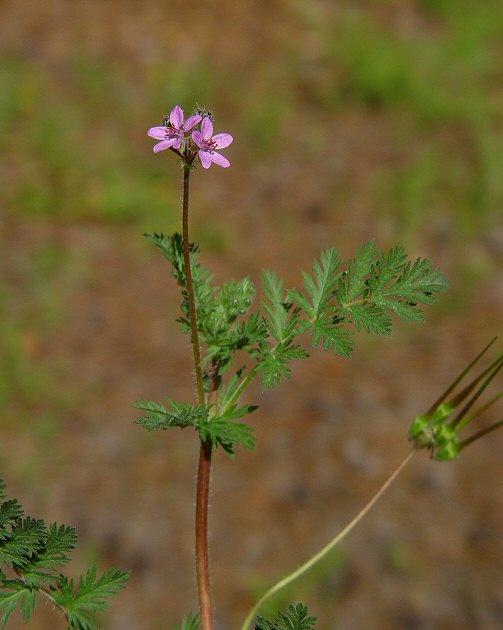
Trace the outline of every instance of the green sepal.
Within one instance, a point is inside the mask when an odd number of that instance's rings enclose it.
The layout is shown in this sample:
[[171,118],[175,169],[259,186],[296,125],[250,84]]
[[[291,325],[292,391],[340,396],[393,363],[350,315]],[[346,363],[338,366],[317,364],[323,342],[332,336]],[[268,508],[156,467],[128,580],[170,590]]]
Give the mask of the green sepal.
[[447,442],[442,446],[435,451],[433,458],[438,461],[448,461],[453,460],[457,458],[461,450],[459,442],[457,435],[454,435],[453,439]]
[[433,449],[443,444],[438,441],[440,437],[438,433],[439,429],[443,429],[447,430],[447,425],[444,424],[446,419],[449,417],[454,409],[449,403],[442,403],[431,413],[421,414],[414,419],[409,430],[409,440],[413,442],[416,448],[428,448]]

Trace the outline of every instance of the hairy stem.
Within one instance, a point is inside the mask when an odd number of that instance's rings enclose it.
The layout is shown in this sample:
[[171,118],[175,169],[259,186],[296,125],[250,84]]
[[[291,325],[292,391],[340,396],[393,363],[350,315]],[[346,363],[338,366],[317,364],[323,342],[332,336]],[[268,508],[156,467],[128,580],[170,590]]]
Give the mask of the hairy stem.
[[63,616],[68,624],[68,616],[66,610],[59,604],[56,601],[51,594],[49,590],[43,588],[39,588],[38,593],[45,599],[54,606],[59,613]]
[[413,449],[408,454],[391,474],[360,512],[354,517],[346,527],[342,530],[323,548],[297,569],[282,579],[269,589],[258,601],[250,611],[243,624],[241,630],[248,630],[257,614],[263,605],[268,599],[305,573],[330,552],[359,522],[370,510],[392,483],[406,465],[407,465],[415,451]]
[[[200,447],[196,496],[195,537],[196,563],[197,582],[202,630],[213,630],[210,577],[209,572],[208,543],[208,516],[209,494],[212,448],[210,443],[201,442]],[[196,382],[199,404],[205,404],[205,398],[201,360],[201,355],[198,332],[194,288],[190,260],[189,221],[189,197],[190,165],[185,164],[183,170],[183,250],[187,288],[189,316]]]
[[247,374],[239,384],[224,406],[221,411],[221,415],[223,415],[231,408],[234,403],[238,402],[240,397],[252,382],[258,371],[257,365]]
[[195,372],[196,383],[199,402],[201,404],[205,404],[205,397],[201,364],[201,355],[198,332],[194,287],[190,259],[189,220],[189,196],[190,166],[184,164],[183,177],[183,215],[182,219],[183,229],[183,251],[187,289],[189,316]]
[[196,537],[196,568],[200,613],[200,618],[202,630],[213,630],[212,612],[211,589],[209,570],[208,535],[209,490],[212,450],[211,443],[201,441],[197,480],[196,503],[195,531]]
[[[52,595],[49,589],[40,587],[35,590],[44,598],[44,599],[52,604],[55,608],[64,618],[68,623],[68,617],[67,612],[64,607],[59,604]],[[14,571],[19,578],[28,586],[28,583],[24,575],[20,570],[14,569]]]

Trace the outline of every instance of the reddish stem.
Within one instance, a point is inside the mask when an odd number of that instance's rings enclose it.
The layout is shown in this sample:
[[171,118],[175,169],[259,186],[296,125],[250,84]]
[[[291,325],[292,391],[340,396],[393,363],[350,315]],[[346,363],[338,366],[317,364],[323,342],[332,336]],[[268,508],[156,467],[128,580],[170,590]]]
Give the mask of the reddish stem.
[[201,441],[199,460],[197,483],[195,528],[196,534],[196,564],[198,591],[199,597],[201,626],[203,630],[212,630],[213,626],[212,613],[211,586],[209,572],[208,541],[208,522],[209,494],[212,448],[210,443]]
[[[197,580],[200,610],[200,618],[202,630],[213,630],[211,591],[209,572],[208,543],[208,516],[209,492],[212,446],[206,442],[201,442],[200,449],[196,496],[195,543]],[[198,331],[194,289],[190,260],[189,221],[188,213],[189,201],[189,194],[190,164],[184,164],[183,205],[183,249],[186,277],[189,315],[196,381],[199,404],[205,404],[205,398]]]

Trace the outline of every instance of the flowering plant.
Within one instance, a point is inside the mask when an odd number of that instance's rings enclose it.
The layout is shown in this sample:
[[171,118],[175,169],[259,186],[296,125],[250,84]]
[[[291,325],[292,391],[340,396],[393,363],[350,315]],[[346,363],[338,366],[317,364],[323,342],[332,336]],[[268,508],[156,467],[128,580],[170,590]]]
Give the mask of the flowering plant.
[[[447,286],[446,278],[426,259],[411,260],[401,245],[381,251],[373,241],[363,245],[346,264],[335,247],[322,251],[309,272],[302,272],[303,288],[288,288],[274,271],[263,271],[261,303],[254,307],[256,290],[249,277],[215,286],[211,272],[201,263],[199,248],[189,240],[189,188],[191,174],[199,163],[206,170],[214,163],[227,169],[231,162],[219,152],[234,141],[229,133],[214,133],[212,113],[198,109],[186,119],[181,106],[175,106],[159,125],[149,129],[147,135],[157,141],[152,150],[156,153],[169,149],[180,160],[183,173],[182,234],[146,234],[170,264],[172,274],[181,291],[180,327],[191,339],[197,397],[195,402],[138,400],[136,406],[143,414],[135,421],[148,431],[191,428],[199,442],[195,524],[195,547],[199,613],[186,616],[181,630],[214,629],[208,546],[208,517],[210,474],[214,453],[218,448],[233,459],[239,447],[254,450],[256,441],[252,424],[244,419],[258,407],[242,399],[251,383],[259,378],[263,390],[270,389],[289,377],[296,361],[309,359],[308,346],[318,346],[338,356],[350,357],[359,333],[390,335],[394,319],[420,323],[425,319],[421,307],[434,303]],[[15,499],[0,504],[0,558],[12,575],[0,574],[2,621],[5,625],[18,605],[25,619],[30,619],[38,596],[51,602],[63,615],[69,627],[87,630],[96,627],[91,614],[105,607],[108,597],[122,589],[129,574],[112,569],[98,578],[94,567],[77,584],[57,572],[77,543],[74,528],[55,524],[47,528],[43,521],[25,517]],[[501,397],[498,393],[473,411],[472,408],[503,366],[502,354],[458,393],[454,393],[465,376],[494,344],[494,338],[425,412],[414,419],[409,430],[410,447],[399,464],[350,523],[312,557],[271,587],[251,608],[242,625],[243,630],[313,630],[317,621],[303,604],[291,605],[272,620],[259,615],[264,602],[313,567],[359,523],[420,449],[427,449],[435,461],[455,460],[467,446],[501,426],[502,421],[480,428],[465,438],[465,429]],[[4,499],[4,486],[0,483],[0,500]]]
[[[208,497],[213,450],[220,448],[234,459],[237,446],[253,450],[255,441],[252,425],[242,419],[258,408],[241,400],[250,383],[259,377],[263,389],[269,389],[291,376],[292,362],[309,358],[304,340],[310,336],[311,344],[345,357],[352,354],[358,331],[389,336],[394,316],[406,321],[421,322],[425,319],[419,306],[434,303],[438,294],[448,287],[444,276],[425,259],[410,260],[401,246],[381,252],[373,242],[365,244],[346,265],[335,248],[324,250],[310,272],[303,272],[303,289],[285,288],[283,281],[272,271],[263,272],[263,299],[259,308],[251,311],[256,289],[247,277],[215,287],[212,274],[201,264],[198,248],[189,239],[189,180],[197,161],[206,169],[213,163],[227,167],[230,161],[215,150],[228,147],[234,138],[226,133],[213,135],[213,116],[199,109],[184,122],[183,110],[177,105],[163,121],[163,126],[150,129],[148,135],[160,140],[153,151],[169,148],[182,160],[183,174],[182,235],[147,234],[148,238],[158,247],[169,262],[182,294],[180,325],[191,338],[198,398],[195,404],[170,400],[166,405],[142,399],[135,406],[145,413],[136,421],[148,430],[193,427],[200,441],[195,527],[196,567],[200,609],[199,617],[186,617],[184,628],[213,629],[213,614],[208,555]],[[497,400],[496,396],[472,414],[467,413],[503,365],[502,356],[452,399],[446,402],[448,396],[468,371],[492,344],[494,340],[462,373],[431,408],[413,421],[409,434],[412,448],[359,514],[318,553],[267,591],[251,609],[242,626],[246,630],[254,623],[255,630],[277,629],[310,630],[317,623],[302,604],[292,606],[272,621],[257,616],[265,601],[313,566],[349,533],[380,497],[419,449],[428,448],[436,460],[454,460],[464,447],[501,425],[497,423],[460,441],[459,432]],[[248,367],[233,368],[237,355],[248,356]],[[468,401],[455,418],[450,419],[457,407],[469,397]],[[480,388],[469,398],[480,382]]]

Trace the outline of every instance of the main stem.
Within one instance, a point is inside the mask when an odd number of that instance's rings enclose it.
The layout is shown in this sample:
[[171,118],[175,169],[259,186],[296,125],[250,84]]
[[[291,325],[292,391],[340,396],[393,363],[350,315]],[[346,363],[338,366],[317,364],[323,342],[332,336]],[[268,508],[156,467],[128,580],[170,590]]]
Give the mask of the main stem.
[[[196,567],[200,614],[202,630],[213,630],[211,591],[209,571],[208,544],[208,519],[209,491],[212,448],[210,443],[201,441],[197,480],[195,530]],[[201,363],[201,354],[198,333],[194,288],[190,260],[189,221],[189,184],[191,167],[185,163],[183,170],[183,250],[186,278],[189,316],[196,382],[199,404],[206,404]]]
[[407,464],[410,460],[414,453],[412,449],[408,454],[386,480],[363,508],[328,544],[297,569],[279,581],[264,594],[252,608],[246,618],[242,626],[241,630],[248,630],[260,609],[268,599],[305,573],[325,556],[350,532],[369,511],[384,493]]

